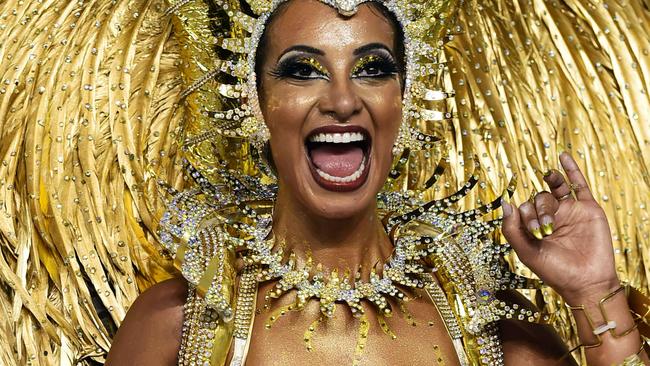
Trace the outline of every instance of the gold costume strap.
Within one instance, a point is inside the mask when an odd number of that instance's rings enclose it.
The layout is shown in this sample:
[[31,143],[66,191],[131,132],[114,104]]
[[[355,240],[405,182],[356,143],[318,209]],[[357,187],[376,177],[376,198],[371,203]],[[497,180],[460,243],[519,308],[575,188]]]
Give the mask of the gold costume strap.
[[184,315],[182,339],[179,355],[179,360],[178,365],[224,365],[228,354],[233,337],[233,322],[225,322],[219,318],[217,311],[207,307],[203,298],[198,295],[194,287],[190,287],[188,291],[188,298],[184,308]]

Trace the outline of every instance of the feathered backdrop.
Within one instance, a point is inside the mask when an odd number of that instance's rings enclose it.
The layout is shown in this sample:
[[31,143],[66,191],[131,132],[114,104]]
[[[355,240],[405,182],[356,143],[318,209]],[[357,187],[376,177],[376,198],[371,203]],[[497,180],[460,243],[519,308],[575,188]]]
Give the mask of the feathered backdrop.
[[[175,272],[157,244],[156,227],[164,207],[156,188],[156,179],[162,179],[179,189],[186,187],[180,145],[188,133],[181,94],[185,87],[183,52],[189,52],[179,37],[167,9],[174,5],[162,0],[1,0],[0,5],[0,301],[0,364],[50,365],[103,362],[113,334],[138,294],[154,283],[173,276]],[[612,227],[617,268],[622,279],[647,292],[650,266],[648,212],[650,193],[650,13],[648,1],[528,0],[467,0],[459,6],[440,67],[440,80],[457,94],[439,107],[452,113],[453,118],[429,127],[448,138],[448,167],[439,195],[454,191],[467,177],[465,166],[475,154],[482,164],[480,188],[462,203],[467,206],[494,199],[515,172],[520,178],[514,202],[521,203],[535,190],[543,190],[542,172],[558,166],[557,155],[564,150],[572,152],[585,172],[595,194],[606,211]],[[544,291],[546,309],[557,314],[556,325],[565,339],[574,337],[567,314],[550,291]],[[421,159],[411,170],[426,173],[433,164]],[[527,272],[513,258],[513,266],[523,273]]]

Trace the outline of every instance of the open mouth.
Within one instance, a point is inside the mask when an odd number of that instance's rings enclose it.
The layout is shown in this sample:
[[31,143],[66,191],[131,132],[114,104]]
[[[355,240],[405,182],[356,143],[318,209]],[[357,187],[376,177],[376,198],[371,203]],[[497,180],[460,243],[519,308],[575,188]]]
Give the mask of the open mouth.
[[336,191],[352,191],[364,184],[367,178],[370,162],[370,149],[371,145],[370,136],[367,130],[358,126],[345,126],[333,125],[319,128],[312,131],[308,136],[305,142],[306,149],[312,173],[317,183],[326,189]]

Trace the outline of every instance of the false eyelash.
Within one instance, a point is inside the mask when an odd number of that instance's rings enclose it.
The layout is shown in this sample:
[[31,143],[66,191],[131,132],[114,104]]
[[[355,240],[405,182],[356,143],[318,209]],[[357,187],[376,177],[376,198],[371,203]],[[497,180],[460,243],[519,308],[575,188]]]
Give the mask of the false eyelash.
[[352,74],[354,76],[358,74],[366,68],[371,65],[373,66],[381,72],[381,74],[364,76],[365,77],[387,77],[395,75],[399,73],[399,68],[396,62],[390,56],[379,53],[362,57],[357,63],[354,68]]
[[296,72],[300,70],[300,68],[307,67],[321,76],[327,76],[328,74],[318,62],[312,58],[296,56],[283,60],[272,70],[268,73],[272,76],[279,79],[288,78],[294,78],[304,80],[314,79],[314,77],[305,77],[297,75]]

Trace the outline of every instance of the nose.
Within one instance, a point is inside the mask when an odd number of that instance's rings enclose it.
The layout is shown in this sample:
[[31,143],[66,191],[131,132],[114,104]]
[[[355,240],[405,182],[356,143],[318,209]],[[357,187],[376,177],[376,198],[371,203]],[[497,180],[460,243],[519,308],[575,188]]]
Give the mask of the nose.
[[328,115],[340,122],[345,122],[350,120],[350,118],[359,113],[364,106],[361,99],[354,89],[354,86],[349,78],[333,78],[328,82],[328,87],[324,90],[318,105],[321,113]]

